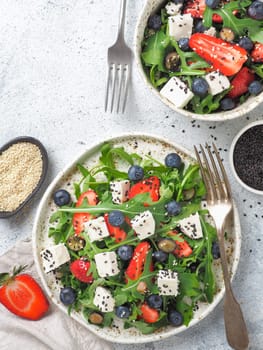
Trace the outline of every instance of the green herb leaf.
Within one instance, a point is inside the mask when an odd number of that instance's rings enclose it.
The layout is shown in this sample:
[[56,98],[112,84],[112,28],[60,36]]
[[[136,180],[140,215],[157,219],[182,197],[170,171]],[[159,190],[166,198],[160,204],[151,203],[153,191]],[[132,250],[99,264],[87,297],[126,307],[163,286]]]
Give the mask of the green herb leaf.
[[[245,14],[246,8],[253,2],[249,0],[235,0],[223,5],[222,8],[214,10],[207,6],[204,15],[204,25],[210,27],[212,24],[212,18],[213,14],[218,14],[223,20],[223,27],[229,28],[238,36],[247,35],[254,41],[263,42],[263,30],[262,32],[263,25],[263,21],[255,20],[246,16],[245,19],[242,14]],[[237,10],[241,14],[241,19],[232,13]]]
[[167,71],[164,66],[164,61],[165,51],[168,46],[170,42],[170,38],[161,30],[146,40],[141,56],[143,61],[146,65],[157,65],[159,70],[165,72]]

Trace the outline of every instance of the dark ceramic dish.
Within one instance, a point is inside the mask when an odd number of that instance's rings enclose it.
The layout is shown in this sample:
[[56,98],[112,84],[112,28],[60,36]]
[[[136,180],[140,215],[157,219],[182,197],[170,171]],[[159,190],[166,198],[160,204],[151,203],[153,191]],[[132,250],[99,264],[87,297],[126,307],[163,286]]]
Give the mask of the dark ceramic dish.
[[42,159],[42,173],[39,182],[31,193],[15,210],[11,211],[0,211],[0,218],[7,218],[15,215],[28,203],[29,203],[36,193],[38,192],[42,185],[45,179],[47,173],[48,167],[48,157],[47,152],[45,148],[40,141],[32,137],[25,136],[21,136],[11,140],[0,148],[0,155],[6,150],[13,145],[17,143],[25,142],[30,143],[36,145],[39,149],[41,153]]
[[246,189],[255,194],[263,195],[263,151],[262,153],[263,145],[263,120],[259,120],[249,124],[239,131],[232,142],[230,150],[230,165],[233,173],[237,181]]

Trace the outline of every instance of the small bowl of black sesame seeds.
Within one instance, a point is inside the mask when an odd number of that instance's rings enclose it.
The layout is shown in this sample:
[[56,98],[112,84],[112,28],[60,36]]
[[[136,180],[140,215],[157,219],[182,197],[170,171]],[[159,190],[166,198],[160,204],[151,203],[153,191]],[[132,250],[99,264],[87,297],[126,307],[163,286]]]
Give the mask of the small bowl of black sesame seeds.
[[231,167],[236,179],[243,187],[252,192],[256,194],[263,195],[263,120],[259,120],[251,123],[242,129],[235,137],[232,143],[230,150],[230,163]]

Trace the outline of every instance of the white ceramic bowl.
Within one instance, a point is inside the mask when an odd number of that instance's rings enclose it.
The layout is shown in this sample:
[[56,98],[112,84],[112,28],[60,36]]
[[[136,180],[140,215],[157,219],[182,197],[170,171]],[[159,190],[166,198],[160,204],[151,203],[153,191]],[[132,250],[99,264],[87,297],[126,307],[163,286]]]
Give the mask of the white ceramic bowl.
[[[256,121],[249,124],[240,130],[233,140],[230,148],[229,157],[231,169],[236,179],[239,183],[242,186],[247,190],[255,194],[263,195],[263,190],[259,190],[255,189],[250,186],[249,186],[244,182],[242,181],[237,172],[234,165],[234,153],[237,142],[244,133],[248,130],[255,126],[259,125],[263,125],[263,120],[259,120],[261,121]],[[262,156],[263,158],[263,153]]]
[[[41,250],[51,245],[54,245],[54,241],[48,236],[49,220],[50,216],[57,209],[52,199],[54,191],[60,188],[66,188],[68,191],[73,192],[73,182],[79,181],[81,176],[77,170],[77,164],[81,163],[88,167],[91,167],[97,164],[103,142],[101,142],[86,150],[57,175],[46,191],[42,199],[37,212],[33,230],[33,235],[32,240],[34,257],[37,270],[41,278],[42,283],[50,299],[63,311],[67,314],[67,309],[60,301],[59,296],[61,285],[57,283],[55,276],[52,272],[47,274],[44,272],[40,255]],[[80,312],[72,311],[70,316],[92,332],[100,337],[112,342],[136,344],[134,343],[145,343],[163,339],[173,335],[178,334],[188,329],[192,326],[198,323],[208,315],[222,299],[225,291],[223,282],[222,271],[219,260],[215,260],[213,266],[215,273],[217,287],[217,291],[211,304],[199,302],[193,318],[188,326],[173,327],[169,326],[161,329],[153,334],[144,335],[134,328],[124,329],[122,321],[116,318],[114,322],[114,327],[109,327],[101,328],[91,324],[87,323]],[[143,156],[147,155],[149,151],[155,159],[162,161],[167,154],[174,151],[180,154],[186,164],[195,161],[194,156],[188,151],[180,146],[158,137],[143,134],[129,134],[120,136],[107,140],[117,147],[122,146],[129,152],[135,152]],[[236,272],[240,256],[241,240],[241,234],[239,216],[235,205],[234,208],[233,221],[228,233],[225,243],[229,260],[229,267],[232,278]]]
[[232,110],[208,114],[197,114],[177,107],[165,98],[161,96],[158,90],[152,86],[145,73],[143,67],[141,60],[141,44],[143,40],[144,34],[148,19],[151,14],[155,12],[164,4],[164,0],[147,0],[137,22],[134,41],[134,48],[136,64],[146,86],[166,105],[176,112],[187,117],[194,119],[202,120],[207,121],[223,121],[232,119],[240,117],[244,115],[249,112],[257,106],[263,101],[263,92],[257,96],[253,97],[249,97],[248,100],[239,106]]

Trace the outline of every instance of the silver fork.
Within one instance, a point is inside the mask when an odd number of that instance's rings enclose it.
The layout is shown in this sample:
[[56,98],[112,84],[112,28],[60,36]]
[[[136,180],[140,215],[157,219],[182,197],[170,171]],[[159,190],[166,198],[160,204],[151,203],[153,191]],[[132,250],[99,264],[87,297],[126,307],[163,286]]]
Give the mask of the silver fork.
[[200,166],[201,174],[207,190],[207,207],[214,220],[217,231],[225,288],[224,311],[225,329],[228,342],[231,347],[237,350],[243,350],[247,349],[249,342],[247,330],[240,305],[236,300],[233,294],[228,269],[224,241],[224,230],[226,219],[231,212],[233,207],[230,186],[225,170],[218,151],[213,142],[213,152],[206,142],[205,149],[200,145],[203,162],[195,145],[194,147],[197,159]]
[[125,17],[126,7],[126,0],[121,0],[121,7],[119,25],[117,39],[114,45],[108,48],[108,71],[106,88],[105,105],[105,112],[109,109],[112,114],[114,107],[114,103],[117,99],[116,111],[118,114],[120,110],[123,114],[125,110],[128,92],[128,88],[130,77],[130,73],[132,57],[132,52],[130,48],[126,45],[124,38]]

